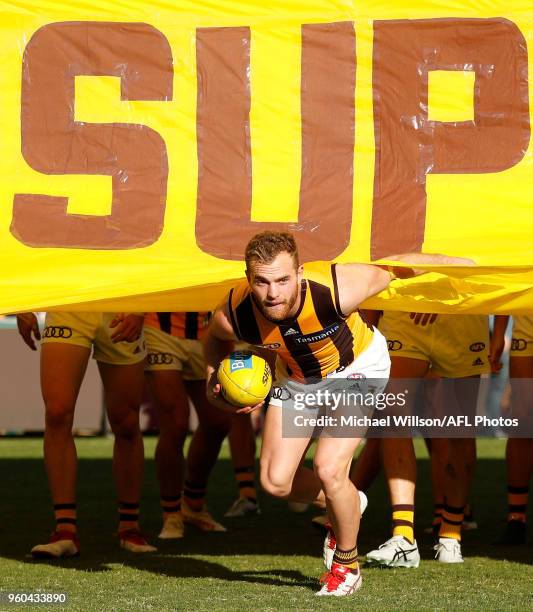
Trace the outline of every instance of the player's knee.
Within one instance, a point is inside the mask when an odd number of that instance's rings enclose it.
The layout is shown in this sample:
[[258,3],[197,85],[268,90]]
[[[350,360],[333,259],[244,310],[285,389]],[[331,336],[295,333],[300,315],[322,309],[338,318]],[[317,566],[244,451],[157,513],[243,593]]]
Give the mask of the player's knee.
[[334,494],[343,484],[347,478],[347,473],[343,466],[339,466],[332,463],[331,460],[327,461],[323,460],[315,460],[314,466],[314,470],[317,477],[319,479],[326,494]]
[[287,477],[273,469],[271,466],[265,465],[261,465],[260,479],[262,488],[269,494],[275,497],[282,498],[286,498],[289,496],[291,489],[291,482]]
[[204,433],[204,437],[207,439],[209,444],[218,444],[222,442],[230,431],[226,428],[223,423],[201,423],[199,426]]
[[45,419],[47,429],[61,429],[65,428],[70,430],[72,427],[74,411],[74,406],[73,402],[62,400],[52,400],[46,402]]
[[132,439],[140,434],[139,416],[137,410],[132,410],[121,416],[112,418],[110,415],[110,422],[111,428],[115,436],[124,439]]
[[188,422],[184,421],[180,421],[170,424],[166,423],[164,424],[160,423],[159,428],[159,444],[163,444],[167,443],[176,448],[182,448],[189,432]]

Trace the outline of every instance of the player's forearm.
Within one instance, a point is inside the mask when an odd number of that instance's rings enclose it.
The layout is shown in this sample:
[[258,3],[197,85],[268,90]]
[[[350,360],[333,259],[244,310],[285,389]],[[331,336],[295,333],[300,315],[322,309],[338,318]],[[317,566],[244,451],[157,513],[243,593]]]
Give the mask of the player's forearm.
[[509,321],[510,315],[496,315],[494,318],[494,322],[492,334],[493,339],[499,338],[503,338]]
[[[474,261],[468,258],[456,257],[439,254],[409,253],[394,255],[387,257],[387,259],[400,262],[407,264],[422,265],[438,265],[461,266],[471,266],[476,265]],[[389,271],[395,276],[399,278],[409,278],[423,274],[427,272],[425,269],[411,268],[407,266],[389,266]]]
[[203,341],[204,356],[206,364],[207,380],[210,380],[212,375],[217,369],[222,359],[234,349],[234,342],[230,340],[223,340],[211,334],[207,334]]

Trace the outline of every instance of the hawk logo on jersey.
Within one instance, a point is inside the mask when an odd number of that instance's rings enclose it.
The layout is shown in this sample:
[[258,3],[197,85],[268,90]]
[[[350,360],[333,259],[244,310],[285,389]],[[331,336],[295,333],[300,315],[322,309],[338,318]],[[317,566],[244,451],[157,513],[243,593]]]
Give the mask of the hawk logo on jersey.
[[481,342],[475,342],[470,345],[469,350],[472,352],[479,352],[485,349],[485,343]]
[[528,342],[524,339],[512,338],[511,346],[511,350],[514,351],[522,351],[526,350]]
[[403,345],[400,341],[396,340],[387,340],[388,350],[391,351],[395,351],[400,350],[403,346]]
[[174,359],[172,355],[168,353],[148,353],[147,360],[149,365],[167,365],[172,364]]
[[68,327],[58,326],[46,326],[42,335],[46,338],[61,338],[66,339],[72,337],[72,329]]

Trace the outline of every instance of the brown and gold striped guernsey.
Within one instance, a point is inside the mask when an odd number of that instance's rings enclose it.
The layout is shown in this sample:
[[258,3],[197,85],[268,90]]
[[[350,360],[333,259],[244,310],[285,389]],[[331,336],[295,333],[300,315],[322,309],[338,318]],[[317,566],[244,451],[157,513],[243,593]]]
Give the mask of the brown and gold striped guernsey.
[[153,312],[145,314],[144,324],[149,327],[155,328],[178,338],[185,339],[201,339],[206,331],[211,316],[211,312]]
[[336,276],[336,265],[329,262],[314,262],[305,264],[301,288],[301,297],[299,310],[293,318],[274,323],[264,317],[255,304],[248,281],[244,281],[231,290],[228,299],[228,304],[233,327],[238,338],[250,344],[265,347],[275,351],[286,365],[289,376],[296,381],[307,382],[323,378],[342,367],[347,367],[372,342],[373,328],[366,323],[357,311],[347,316],[341,315]]

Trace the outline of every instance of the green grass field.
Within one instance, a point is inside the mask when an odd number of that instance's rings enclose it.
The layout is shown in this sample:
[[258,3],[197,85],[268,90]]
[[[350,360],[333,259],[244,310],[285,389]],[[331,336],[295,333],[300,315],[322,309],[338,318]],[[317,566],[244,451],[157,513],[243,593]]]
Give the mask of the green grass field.
[[[463,549],[466,562],[459,566],[446,566],[433,561],[432,541],[421,532],[431,519],[429,464],[424,448],[418,443],[419,483],[417,494],[417,536],[423,560],[418,570],[387,570],[363,568],[364,586],[353,598],[315,599],[316,579],[322,573],[321,537],[310,524],[311,511],[301,516],[288,512],[285,503],[261,495],[262,515],[247,519],[224,519],[228,533],[202,534],[190,528],[181,542],[159,542],[157,554],[136,556],[119,549],[116,533],[116,512],[110,460],[112,441],[108,439],[78,439],[79,469],[79,521],[82,555],[77,559],[54,562],[34,561],[28,553],[32,546],[46,538],[53,525],[42,457],[41,439],[0,439],[0,471],[2,478],[0,501],[0,591],[63,591],[69,594],[67,610],[298,610],[361,609],[368,610],[533,609],[533,547],[503,549],[489,545],[501,531],[506,508],[503,440],[481,440],[478,445],[479,460],[472,498],[479,530],[465,534]],[[369,493],[370,505],[362,523],[358,549],[363,554],[389,537],[390,512],[384,484],[381,478]],[[161,524],[153,458],[155,439],[145,440],[147,460],[142,508],[142,527],[154,543]],[[218,519],[237,495],[226,446],[210,483],[209,506]],[[0,604],[0,610],[14,610],[17,606]]]

